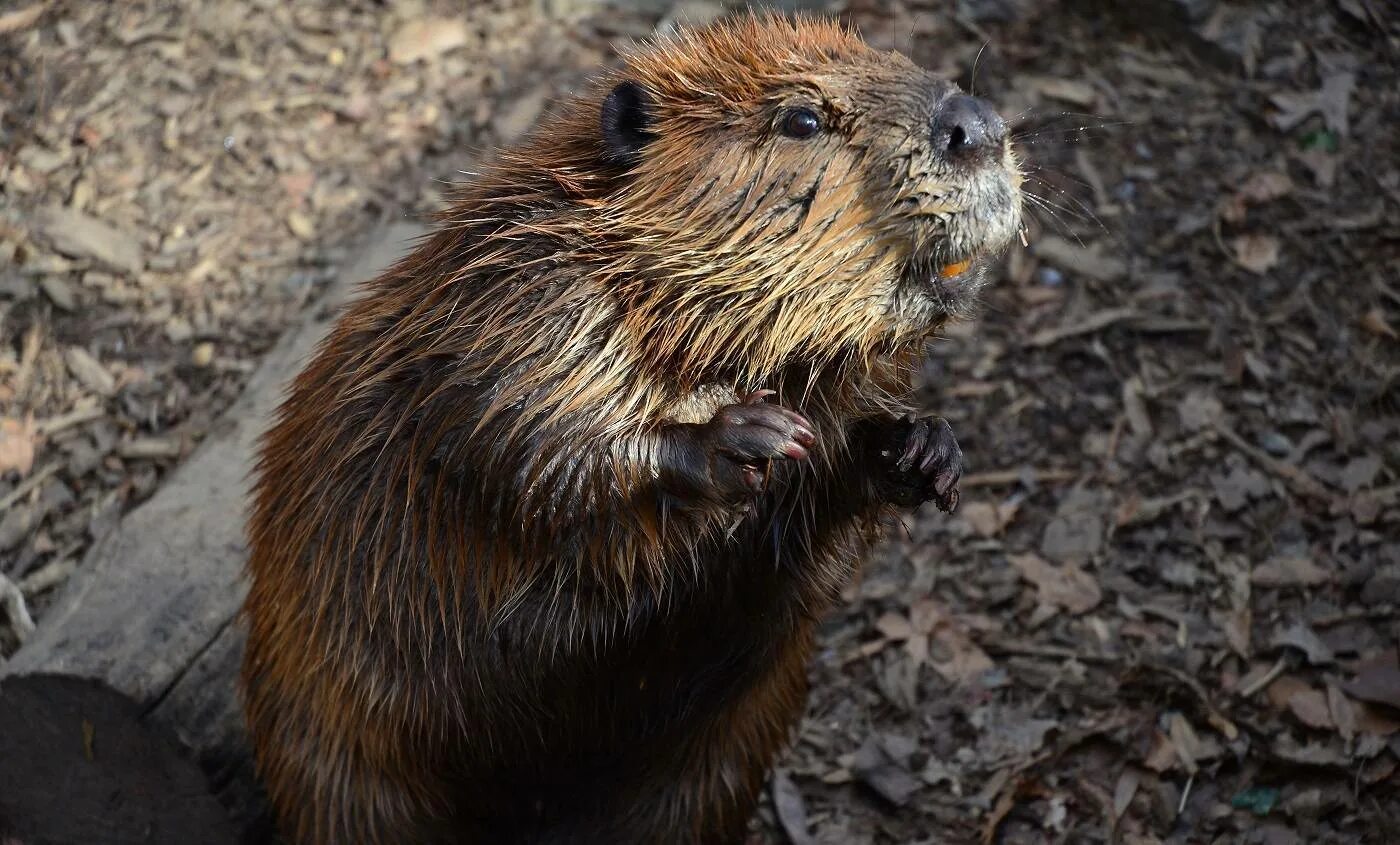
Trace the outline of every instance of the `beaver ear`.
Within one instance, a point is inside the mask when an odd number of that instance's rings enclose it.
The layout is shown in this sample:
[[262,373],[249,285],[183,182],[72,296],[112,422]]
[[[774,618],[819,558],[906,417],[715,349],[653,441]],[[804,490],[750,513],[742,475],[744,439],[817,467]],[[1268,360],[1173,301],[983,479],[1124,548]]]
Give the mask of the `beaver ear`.
[[602,136],[607,158],[620,164],[631,166],[639,160],[641,150],[655,136],[649,130],[652,120],[652,99],[646,90],[639,84],[633,81],[625,81],[615,86],[603,102],[601,113]]

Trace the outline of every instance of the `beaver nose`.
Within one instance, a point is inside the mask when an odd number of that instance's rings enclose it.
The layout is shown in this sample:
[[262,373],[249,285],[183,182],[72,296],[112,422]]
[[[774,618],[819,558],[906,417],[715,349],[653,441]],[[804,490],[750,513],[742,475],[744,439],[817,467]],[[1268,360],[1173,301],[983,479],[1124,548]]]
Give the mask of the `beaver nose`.
[[1000,149],[1005,139],[1006,129],[1004,122],[987,101],[972,96],[957,94],[947,99],[938,108],[933,121],[933,139],[936,146],[951,158],[957,159],[971,157],[983,151]]

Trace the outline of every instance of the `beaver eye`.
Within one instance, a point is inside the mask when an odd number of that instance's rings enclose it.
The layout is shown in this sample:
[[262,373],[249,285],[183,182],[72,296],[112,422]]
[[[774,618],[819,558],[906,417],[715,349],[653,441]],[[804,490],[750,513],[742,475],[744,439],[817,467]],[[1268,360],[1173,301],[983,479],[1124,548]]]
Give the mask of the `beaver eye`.
[[821,129],[821,122],[819,116],[811,110],[806,108],[798,108],[789,112],[784,119],[782,125],[782,130],[784,134],[792,138],[803,139],[813,136]]

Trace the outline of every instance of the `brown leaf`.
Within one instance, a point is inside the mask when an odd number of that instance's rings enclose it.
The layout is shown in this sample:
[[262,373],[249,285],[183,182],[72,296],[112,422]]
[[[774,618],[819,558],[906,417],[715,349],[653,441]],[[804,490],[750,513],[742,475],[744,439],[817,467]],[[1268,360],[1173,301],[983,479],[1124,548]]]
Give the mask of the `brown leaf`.
[[1102,598],[1100,587],[1093,576],[1072,563],[1056,567],[1034,553],[1008,555],[1008,559],[1023,577],[1038,588],[1037,598],[1041,604],[1063,608],[1073,614],[1082,614],[1098,605]]
[[885,638],[893,640],[906,640],[912,633],[912,628],[908,619],[900,614],[893,612],[885,612],[876,622],[876,627]]
[[1266,696],[1273,707],[1278,710],[1285,710],[1293,696],[1309,688],[1308,683],[1299,677],[1288,675],[1282,675],[1273,681],[1266,690]]
[[23,477],[31,471],[39,438],[36,426],[32,417],[21,419],[7,417],[0,420],[0,476],[12,471]]
[[1018,509],[1018,505],[1012,504],[999,505],[986,502],[964,502],[958,507],[957,516],[969,525],[975,533],[984,538],[993,538],[999,536],[1014,517]]
[[1257,234],[1249,234],[1235,237],[1231,241],[1233,257],[1237,264],[1250,272],[1261,275],[1267,272],[1276,265],[1280,257],[1281,245],[1279,239],[1271,235]]
[[38,20],[49,4],[45,2],[40,2],[0,14],[0,35],[24,29],[32,25]]
[[1285,173],[1278,171],[1262,171],[1254,174],[1245,181],[1235,194],[1250,203],[1262,203],[1276,200],[1291,193],[1294,187],[1290,177]]
[[406,23],[394,34],[389,44],[389,59],[397,64],[409,64],[422,59],[433,59],[442,54],[467,44],[469,37],[469,31],[465,20],[457,17],[419,18]]
[[964,625],[931,600],[925,599],[915,604],[911,612],[916,630],[931,632],[928,662],[938,674],[954,684],[963,685],[974,682],[995,665],[990,658],[971,638]]
[[1119,820],[1130,805],[1138,789],[1140,778],[1137,770],[1129,765],[1120,775],[1115,786],[1113,798],[1113,820]]
[[1374,663],[1362,669],[1355,679],[1343,683],[1342,687],[1349,695],[1367,702],[1385,705],[1400,710],[1400,667]]
[[1231,649],[1242,658],[1247,659],[1251,656],[1252,611],[1247,607],[1224,613],[1219,620],[1219,624]]
[[1197,762],[1201,755],[1197,752],[1201,749],[1201,743],[1194,729],[1181,713],[1172,713],[1169,722],[1169,738],[1178,759],[1187,771],[1193,774],[1198,770]]
[[942,611],[939,606],[934,600],[927,598],[921,598],[911,604],[909,610],[909,617],[912,628],[916,631],[923,634],[931,633],[943,618]]
[[1168,736],[1158,731],[1154,731],[1152,746],[1143,762],[1143,766],[1148,769],[1160,773],[1165,772],[1173,768],[1179,760],[1173,744]]
[[1394,716],[1394,710],[1380,706],[1364,703],[1356,703],[1355,708],[1357,720],[1357,728],[1360,733],[1378,736],[1389,736],[1400,731],[1400,719]]
[[1352,703],[1335,684],[1329,683],[1327,687],[1327,699],[1330,716],[1338,731],[1345,741],[1350,742],[1357,732],[1357,724],[1355,708]]
[[1361,318],[1360,323],[1363,329],[1373,334],[1394,339],[1398,336],[1396,330],[1392,327],[1384,310],[1378,306],[1369,309]]
[[1307,688],[1293,693],[1288,700],[1288,710],[1302,723],[1313,728],[1329,730],[1335,726],[1330,714],[1330,709],[1326,695],[1321,690]]
[[1332,577],[1330,572],[1317,566],[1310,558],[1298,556],[1283,556],[1272,558],[1268,561],[1253,568],[1250,577],[1252,583],[1267,587],[1312,586],[1325,583]]

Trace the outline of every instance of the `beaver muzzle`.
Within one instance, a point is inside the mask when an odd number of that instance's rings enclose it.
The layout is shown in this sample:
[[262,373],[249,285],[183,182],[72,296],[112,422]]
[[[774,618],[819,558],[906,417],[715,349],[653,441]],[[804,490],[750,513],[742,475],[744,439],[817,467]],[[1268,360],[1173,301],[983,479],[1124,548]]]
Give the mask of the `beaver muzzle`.
[[928,192],[935,210],[936,230],[920,244],[905,273],[910,281],[927,285],[946,312],[964,312],[984,280],[986,261],[1006,247],[1021,228],[1019,184],[1021,176],[1009,143],[1007,125],[987,101],[958,92],[945,98],[934,110],[929,127],[935,189]]

